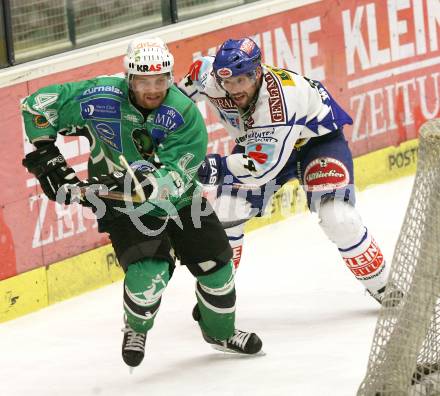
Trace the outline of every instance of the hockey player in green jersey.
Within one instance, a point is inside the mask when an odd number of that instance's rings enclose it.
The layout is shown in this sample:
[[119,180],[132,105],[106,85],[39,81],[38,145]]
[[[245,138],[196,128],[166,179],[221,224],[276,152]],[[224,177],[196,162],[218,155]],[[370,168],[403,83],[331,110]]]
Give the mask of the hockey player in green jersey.
[[[108,233],[119,261],[125,272],[123,297],[125,326],[122,353],[125,363],[133,368],[143,360],[147,333],[152,328],[161,300],[161,296],[171,277],[176,256],[197,279],[196,286],[197,303],[193,310],[193,318],[198,321],[204,339],[215,347],[239,353],[254,354],[261,350],[262,343],[258,336],[235,328],[235,292],[232,253],[227,237],[209,203],[201,197],[196,178],[197,170],[206,155],[207,133],[202,117],[195,104],[173,85],[173,56],[160,38],[141,37],[130,42],[124,62],[126,77],[101,77],[89,80],[48,86],[37,91],[25,99],[22,106],[26,133],[36,150],[28,154],[22,164],[38,178],[42,189],[49,199],[69,203],[76,201],[91,206],[98,218],[99,231]],[[87,136],[91,149],[87,180],[80,181],[55,144],[57,133]],[[128,202],[126,207],[119,201],[98,198],[110,192],[141,193],[145,202],[135,205]],[[122,154],[132,167],[124,170],[118,159]]]

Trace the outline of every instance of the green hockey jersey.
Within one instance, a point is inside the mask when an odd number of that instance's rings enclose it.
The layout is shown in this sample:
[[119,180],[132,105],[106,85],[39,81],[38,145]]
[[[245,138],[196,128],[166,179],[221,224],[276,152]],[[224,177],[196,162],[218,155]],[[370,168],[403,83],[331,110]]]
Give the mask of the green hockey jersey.
[[[203,118],[194,103],[174,86],[170,88],[164,101],[158,108],[143,114],[131,102],[126,79],[122,77],[108,76],[82,81],[48,86],[40,89],[25,99],[22,108],[26,134],[32,143],[44,140],[56,140],[57,134],[86,136],[89,140],[91,153],[88,163],[89,177],[105,174],[121,168],[118,157],[122,154],[130,164],[142,160],[146,160],[157,168],[154,173],[162,189],[169,194],[159,197],[157,201],[165,200],[178,210],[184,206],[191,204],[193,195],[199,193],[196,181],[197,169],[206,155],[207,145],[207,133]],[[154,209],[149,211],[149,215],[164,216],[168,211],[161,201]]]

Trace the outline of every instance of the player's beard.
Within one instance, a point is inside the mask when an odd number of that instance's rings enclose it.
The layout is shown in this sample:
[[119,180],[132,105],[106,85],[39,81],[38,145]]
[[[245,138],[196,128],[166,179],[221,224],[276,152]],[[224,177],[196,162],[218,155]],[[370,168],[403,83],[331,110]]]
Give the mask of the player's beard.
[[233,101],[238,108],[245,111],[255,102],[258,96],[261,85],[261,80],[255,83],[252,88],[236,93],[232,93],[234,94],[228,92],[228,95]]
[[241,92],[243,93],[239,93],[231,95],[230,96],[234,102],[237,107],[241,109],[246,109],[251,101],[251,99],[247,93],[245,92]]
[[136,103],[143,108],[147,109],[148,110],[152,110],[158,108],[164,100],[166,96],[167,92],[168,91],[160,91],[162,92],[146,93],[141,93],[143,94],[137,93],[135,95],[136,99]]

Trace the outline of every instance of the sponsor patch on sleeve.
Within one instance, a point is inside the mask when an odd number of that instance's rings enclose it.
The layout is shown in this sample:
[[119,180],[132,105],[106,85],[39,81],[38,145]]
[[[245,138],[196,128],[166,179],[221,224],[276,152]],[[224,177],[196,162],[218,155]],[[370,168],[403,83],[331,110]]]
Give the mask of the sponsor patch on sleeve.
[[154,123],[163,127],[171,131],[178,129],[184,122],[182,115],[175,109],[165,105],[161,105],[157,111],[154,119]]
[[305,190],[310,192],[317,191],[324,191],[342,188],[348,185],[350,177],[349,172],[345,165],[340,161],[334,158],[326,157],[321,157],[312,161],[305,169],[303,178]]
[[42,115],[34,115],[33,120],[34,125],[38,128],[41,129],[47,128],[50,125],[47,119]]
[[281,85],[286,86],[295,86],[295,82],[294,81],[290,75],[286,70],[272,67],[269,67],[270,70],[278,77],[281,82]]

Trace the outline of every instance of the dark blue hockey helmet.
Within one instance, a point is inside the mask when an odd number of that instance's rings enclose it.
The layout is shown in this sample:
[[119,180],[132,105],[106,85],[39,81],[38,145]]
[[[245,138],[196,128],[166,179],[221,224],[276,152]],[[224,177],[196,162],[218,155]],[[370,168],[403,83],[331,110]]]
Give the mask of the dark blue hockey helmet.
[[213,65],[213,69],[217,80],[219,80],[230,77],[255,72],[256,68],[261,64],[261,51],[257,44],[250,38],[246,37],[246,38],[236,40],[230,39],[223,43],[217,53]]

